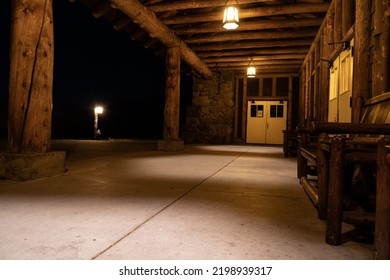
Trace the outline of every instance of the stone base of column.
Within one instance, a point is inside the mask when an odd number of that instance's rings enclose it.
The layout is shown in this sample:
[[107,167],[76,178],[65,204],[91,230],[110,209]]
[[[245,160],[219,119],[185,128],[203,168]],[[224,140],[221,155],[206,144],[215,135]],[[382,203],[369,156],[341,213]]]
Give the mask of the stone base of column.
[[23,181],[47,177],[63,173],[65,172],[65,165],[66,153],[63,151],[54,151],[56,152],[42,153],[20,154],[4,153],[0,153],[0,179]]
[[183,150],[184,148],[184,141],[179,139],[177,140],[159,140],[157,144],[157,149],[160,151],[176,151]]

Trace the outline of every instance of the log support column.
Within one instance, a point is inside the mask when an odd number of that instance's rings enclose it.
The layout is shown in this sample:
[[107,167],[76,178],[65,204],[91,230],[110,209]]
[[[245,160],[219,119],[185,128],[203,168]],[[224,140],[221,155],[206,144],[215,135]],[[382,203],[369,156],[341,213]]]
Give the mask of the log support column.
[[383,28],[382,26],[381,46],[383,61],[382,71],[383,73],[383,84],[382,89],[383,93],[390,92],[390,36],[390,1],[388,0],[382,0],[382,6],[384,11],[382,19]]
[[163,140],[158,141],[158,150],[175,151],[184,149],[184,141],[179,138],[179,121],[180,99],[180,47],[171,47],[173,48],[168,48],[166,58],[166,75],[165,98],[164,123],[163,132]]
[[370,67],[370,54],[371,18],[371,1],[367,0],[356,0],[356,10],[355,37],[360,39],[355,40],[354,45],[354,67],[353,82],[352,103],[352,122],[356,123],[360,122],[363,103],[365,99],[369,98],[370,94],[370,86],[369,75],[367,75],[367,71]]
[[12,26],[11,37],[9,99],[8,131],[7,152],[0,157],[0,165],[5,166],[1,170],[0,177],[15,180],[26,180],[49,176],[65,171],[65,152],[51,152],[52,87],[53,79],[54,45],[52,10],[52,0],[31,0],[25,1],[13,0],[12,7]]

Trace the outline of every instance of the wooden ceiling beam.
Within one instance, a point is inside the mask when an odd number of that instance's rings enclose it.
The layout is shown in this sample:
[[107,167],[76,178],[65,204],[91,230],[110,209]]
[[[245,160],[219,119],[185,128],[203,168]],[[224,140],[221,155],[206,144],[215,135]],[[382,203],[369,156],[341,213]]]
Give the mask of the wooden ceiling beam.
[[307,54],[282,54],[280,55],[274,55],[252,56],[234,56],[222,57],[206,58],[202,60],[207,64],[211,63],[215,63],[234,62],[239,62],[244,60],[249,62],[251,58],[253,62],[254,61],[258,61],[275,60],[299,59],[303,61],[303,59],[305,59],[306,55]]
[[183,39],[187,44],[198,43],[224,42],[231,41],[246,40],[269,39],[276,39],[299,38],[310,37],[314,38],[317,33],[317,29],[312,29],[308,30],[285,30],[277,32],[273,31],[248,32],[238,33],[240,32],[235,32],[220,34],[208,34],[201,37],[192,37],[187,39]]
[[112,22],[112,24],[115,30],[117,30],[117,31],[122,29],[129,24],[133,23],[132,22],[128,17],[124,16],[120,17],[116,20]]
[[96,18],[99,18],[103,16],[107,13],[112,9],[110,3],[107,1],[103,2],[102,2],[94,7],[93,7],[92,11],[92,15]]
[[267,55],[284,54],[307,54],[310,48],[308,47],[297,47],[293,48],[284,48],[262,49],[239,50],[214,51],[211,51],[197,52],[197,55],[202,58],[220,57],[243,56]]
[[[274,66],[289,65],[291,68],[291,65],[296,65],[294,66],[298,68],[301,67],[303,60],[286,60],[282,62],[280,60],[276,60],[276,61],[271,60],[269,61],[253,62],[250,64],[255,66],[255,67],[267,65],[268,66]],[[249,61],[241,61],[243,62],[214,63],[208,63],[209,68],[218,67],[233,67],[237,66],[248,67],[249,65]]]
[[[210,8],[221,6],[225,6],[227,0],[205,0],[201,1],[189,0],[181,0],[183,1],[170,2],[172,1],[167,2],[163,2],[149,5],[147,7],[151,10],[155,12],[175,11],[179,10],[192,9],[206,8]],[[270,2],[277,2],[274,0],[240,0],[238,4],[244,5],[242,4],[247,4],[263,2],[265,3]]]
[[[319,27],[324,19],[320,18],[314,18],[312,19],[294,19],[266,20],[264,19],[251,22],[241,22],[237,30],[241,31],[258,30],[271,29],[290,28],[313,27]],[[179,35],[188,35],[201,33],[220,32],[226,32],[226,28],[225,30],[220,23],[215,23],[211,24],[207,23],[208,24],[200,24],[195,26],[189,27],[189,26],[177,28],[172,27],[175,33]]]
[[148,33],[150,37],[159,39],[167,48],[180,46],[181,54],[181,58],[188,64],[205,77],[210,77],[213,75],[211,70],[207,66],[182,40],[175,35],[175,33],[159,20],[153,12],[149,10],[137,0],[110,0],[113,7],[120,10],[134,21],[138,25]]
[[[239,15],[240,19],[250,18],[254,18],[270,16],[283,15],[303,14],[322,13],[326,13],[329,7],[330,3],[313,3],[311,4],[299,4],[271,6],[248,9],[243,8],[239,10]],[[163,19],[163,22],[168,25],[194,23],[214,21],[222,21],[222,12],[215,12],[213,13],[206,13],[190,15],[186,15],[176,16],[168,18]]]
[[229,49],[252,49],[276,47],[300,46],[311,46],[313,41],[309,39],[305,39],[303,40],[280,40],[260,41],[256,41],[250,42],[246,41],[242,42],[237,42],[226,44],[211,44],[195,45],[191,46],[191,49],[196,52],[199,51],[219,51]]
[[[298,67],[290,65],[285,65],[269,66],[266,65],[261,67],[256,68],[256,72],[257,74],[264,73],[270,73],[268,72],[277,73],[283,72],[293,73],[297,73],[300,71],[300,67]],[[219,66],[215,67],[210,67],[215,70],[238,71],[246,71],[246,67],[240,66],[228,67],[224,67]]]

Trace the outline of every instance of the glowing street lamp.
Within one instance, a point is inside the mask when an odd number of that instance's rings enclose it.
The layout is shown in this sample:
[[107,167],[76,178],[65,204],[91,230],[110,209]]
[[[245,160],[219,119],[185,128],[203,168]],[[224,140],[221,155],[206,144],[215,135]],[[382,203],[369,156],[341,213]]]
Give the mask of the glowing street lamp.
[[97,139],[97,136],[100,135],[100,132],[98,128],[98,115],[103,113],[103,107],[99,106],[96,106],[94,109],[95,118],[94,121],[94,139]]

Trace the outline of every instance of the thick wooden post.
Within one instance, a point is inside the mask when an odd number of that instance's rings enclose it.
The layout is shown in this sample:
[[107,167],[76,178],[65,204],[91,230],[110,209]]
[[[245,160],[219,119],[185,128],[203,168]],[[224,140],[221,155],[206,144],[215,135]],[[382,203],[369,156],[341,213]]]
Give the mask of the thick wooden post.
[[173,47],[167,49],[166,60],[166,75],[165,98],[164,124],[163,129],[163,140],[159,142],[158,147],[159,150],[179,150],[183,148],[183,141],[179,139],[179,121],[180,99],[180,47]]
[[353,81],[352,104],[352,122],[360,123],[363,100],[370,96],[369,83],[369,75],[367,75],[367,71],[370,67],[370,42],[371,30],[370,32],[371,24],[371,0],[356,0],[356,11],[355,34],[356,39],[354,43],[354,70]]
[[335,1],[334,8],[334,25],[333,23],[334,29],[334,33],[333,42],[335,42],[336,43],[341,41],[342,39],[342,0],[333,0]]
[[342,36],[345,36],[353,24],[354,22],[355,0],[343,0],[342,3]]
[[9,99],[8,134],[7,153],[0,155],[1,163],[4,167],[0,172],[0,176],[10,180],[27,180],[50,176],[65,172],[65,152],[51,152],[52,87],[53,79],[54,46],[53,33],[52,0],[12,0],[12,28],[11,35]]
[[11,64],[10,69],[9,102],[8,131],[8,152],[13,153],[26,153],[47,152],[51,150],[51,124],[52,102],[52,88],[53,72],[54,50],[52,10],[52,0],[31,0],[25,1],[17,0],[13,0],[12,17],[11,49],[10,60]]
[[325,18],[326,22],[324,29],[322,38],[321,51],[321,56],[320,69],[321,67],[320,76],[320,96],[321,104],[319,116],[319,120],[324,121],[328,121],[329,90],[329,57],[332,51],[333,45],[328,44],[333,42],[333,14],[329,13]]
[[304,65],[301,70],[300,81],[300,85],[299,104],[299,113],[298,126],[300,127],[304,127],[305,125],[305,114],[306,106],[305,108],[306,92],[306,63],[304,63]]
[[375,259],[390,259],[390,146],[390,142],[383,139],[381,139],[378,144],[377,155],[377,182],[376,203],[375,226]]
[[[288,108],[287,125],[287,130],[292,130],[293,128],[293,77],[290,75],[288,79],[289,79],[288,96],[288,105],[287,103]],[[298,109],[297,107],[297,111],[298,113]]]
[[384,11],[382,20],[383,24],[381,38],[381,46],[383,61],[382,71],[383,73],[383,85],[382,87],[383,93],[388,92],[390,91],[390,35],[390,1],[388,0],[382,0],[382,6]]

